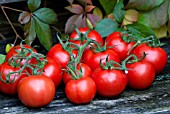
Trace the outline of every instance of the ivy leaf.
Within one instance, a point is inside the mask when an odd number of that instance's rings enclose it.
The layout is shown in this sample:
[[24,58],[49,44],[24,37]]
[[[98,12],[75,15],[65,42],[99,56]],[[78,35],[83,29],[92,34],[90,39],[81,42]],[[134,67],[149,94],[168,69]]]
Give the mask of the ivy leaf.
[[90,12],[96,7],[92,5],[88,5],[86,6],[85,7],[85,12]]
[[32,19],[26,24],[25,23],[24,29],[25,33],[24,33],[26,37],[26,43],[29,44],[30,44],[35,40],[36,36],[35,26],[35,22],[34,18],[30,18]]
[[79,14],[81,15],[74,15],[69,18],[66,23],[65,28],[65,33],[68,34],[69,34],[75,29],[74,26],[75,24],[78,28],[81,27],[86,27],[86,23],[85,18],[83,15],[84,14]]
[[167,36],[167,28],[166,24],[157,29],[154,29],[155,33],[158,38],[162,38]]
[[52,24],[56,23],[57,19],[57,15],[56,14],[52,9],[46,8],[41,8],[32,13],[36,16],[42,21],[48,24]]
[[52,44],[52,36],[51,31],[49,25],[43,22],[36,17],[34,17],[35,23],[35,30],[38,38],[41,44],[48,50],[51,48]]
[[103,16],[102,11],[97,7],[95,7],[93,11],[93,14],[99,16],[102,20]]
[[122,23],[124,18],[125,12],[126,11],[122,10],[124,7],[123,0],[119,0],[119,1],[115,6],[113,11],[114,17],[115,18],[117,22]]
[[113,12],[115,6],[117,2],[117,0],[99,0],[100,3],[104,9],[106,13],[106,15],[107,15]]
[[76,14],[80,14],[84,12],[84,11],[83,7],[77,4],[73,4],[64,8],[68,10],[71,12]]
[[128,4],[125,6],[125,9],[129,9],[144,10],[145,11],[153,9],[156,7],[161,5],[165,0],[129,0]]
[[19,16],[18,20],[21,24],[25,24],[30,21],[31,15],[29,12],[23,11],[25,12],[22,12]]
[[0,63],[1,65],[4,61],[5,63],[6,56],[2,54],[0,54]]
[[28,7],[30,10],[32,12],[38,9],[41,3],[41,0],[29,0],[27,1]]
[[100,33],[102,37],[106,37],[107,36],[113,32],[118,30],[118,23],[111,19],[107,18],[100,20],[96,25],[95,30],[99,32]]
[[94,14],[87,14],[87,17],[93,26],[94,27],[95,27],[97,22],[101,19],[100,17]]
[[127,31],[128,29],[133,35],[141,37],[145,37],[144,38],[152,35],[155,36],[155,35],[154,31],[150,28],[144,25],[136,23],[132,23],[134,24],[129,24],[125,27],[127,27]]
[[147,12],[139,13],[138,23],[140,23],[150,27],[154,29],[157,28],[158,28],[166,23],[168,19],[168,13],[167,15],[168,10],[167,12],[168,8],[168,2],[170,1],[166,0],[165,1],[161,6],[160,6],[152,10]]

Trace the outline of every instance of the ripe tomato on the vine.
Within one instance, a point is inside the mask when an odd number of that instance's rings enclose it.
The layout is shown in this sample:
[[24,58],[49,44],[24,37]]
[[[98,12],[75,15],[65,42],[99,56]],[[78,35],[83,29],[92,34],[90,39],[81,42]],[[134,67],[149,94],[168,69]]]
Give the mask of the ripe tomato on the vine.
[[10,66],[8,62],[4,62],[4,63],[0,65],[0,74],[1,78],[0,83],[0,92],[4,93],[5,94],[12,95],[17,94],[17,87],[19,82],[22,78],[27,77],[26,72],[26,70],[23,70],[20,74],[16,73],[14,73],[10,75],[10,80],[8,81],[12,82],[13,79],[15,81],[12,83],[6,83],[1,80],[5,80],[7,79],[7,75],[12,72],[17,72],[17,71],[21,69],[19,68],[17,68]]
[[22,103],[27,106],[30,107],[42,107],[48,105],[53,99],[55,95],[55,86],[52,80],[48,77],[44,75],[31,75],[31,76],[24,78],[19,82],[18,87],[18,96]]
[[70,54],[65,50],[63,48],[61,44],[57,44],[55,45],[48,51],[47,56],[48,57],[52,58],[53,59],[61,64],[62,68],[66,68],[67,65],[70,60]]
[[65,91],[67,97],[72,103],[79,104],[84,104],[88,103],[95,97],[96,91],[96,87],[95,83],[92,78],[88,77],[82,77],[84,78],[80,78],[76,80],[71,80],[66,84]]
[[[37,52],[34,48],[29,45],[25,44],[22,45],[24,47],[21,47],[21,45],[16,45],[17,46],[12,47],[9,51],[6,56],[6,61],[8,61],[13,57],[18,59],[17,62],[18,64],[20,61],[20,59],[15,56],[19,55],[18,51],[19,52],[20,52],[21,55],[19,56],[26,57],[30,55],[30,53],[27,49],[34,51],[32,52]],[[22,59],[20,65],[21,66],[23,66],[25,64],[26,60],[21,58]],[[29,60],[28,64],[30,62]]]
[[128,81],[126,75],[123,71],[119,70],[112,69],[108,69],[106,70],[99,67],[100,68],[95,69],[92,75],[92,77],[96,84],[98,94],[104,97],[114,97],[120,95],[124,90],[126,88],[127,82]]
[[111,47],[111,49],[112,49],[116,52],[117,52],[120,57],[121,60],[123,60],[128,56],[128,52],[132,47],[135,43],[136,42],[132,42],[128,43],[124,41],[121,37],[121,32],[114,32],[112,33],[108,36],[107,37],[105,41],[107,45],[107,47]]
[[146,61],[138,61],[140,62],[136,62],[131,64],[127,64],[127,68],[129,69],[127,74],[126,74],[128,78],[128,84],[131,88],[136,89],[145,89],[149,87],[149,85],[150,87],[155,78],[155,70],[151,63],[150,63]]
[[[81,63],[77,65],[77,69],[79,70],[82,69],[82,77],[91,77],[92,73],[92,71],[90,67],[84,63]],[[63,75],[63,80],[66,85],[70,80],[72,80],[73,76],[72,78],[72,74],[70,74],[65,71]]]
[[150,47],[150,46],[146,44],[142,44],[138,46],[133,50],[133,54],[135,54],[138,58],[142,58],[144,52],[146,53],[146,57],[141,61],[147,61],[151,63],[155,69],[156,73],[160,73],[166,65],[168,56],[167,55],[166,51],[160,47]]
[[[120,63],[120,58],[118,54],[114,51],[110,49],[104,50],[106,51],[98,52],[94,52],[93,50],[89,49],[85,52],[84,53],[82,59],[82,61],[86,64],[91,67],[92,71],[93,70],[99,67],[100,67],[100,60],[106,59],[108,57],[109,62],[110,60],[114,60],[116,62]],[[102,63],[104,63],[103,61]]]
[[[98,43],[102,45],[103,45],[103,40],[101,36],[97,31],[93,30],[91,30],[87,35],[87,37],[91,39],[96,41]],[[76,39],[82,37],[77,35],[79,34],[75,31],[77,30],[75,30],[71,33],[70,38],[70,40],[69,41],[74,43],[80,46],[81,45],[85,43],[86,42],[85,39],[82,43],[80,40],[76,40]],[[84,34],[89,30],[90,30],[90,29],[86,27],[81,27],[83,28],[78,28],[79,31]]]

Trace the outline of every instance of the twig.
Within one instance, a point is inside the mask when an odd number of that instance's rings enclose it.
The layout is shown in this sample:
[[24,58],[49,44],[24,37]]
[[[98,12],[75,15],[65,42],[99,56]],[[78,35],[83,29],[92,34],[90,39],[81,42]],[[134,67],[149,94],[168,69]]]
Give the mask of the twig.
[[23,13],[22,12],[24,11],[16,9],[4,6],[1,5],[1,8],[5,9],[9,9],[15,11]]
[[[5,16],[12,28],[16,35],[16,40],[15,38],[14,45],[19,37],[22,41],[22,39],[17,32],[14,27],[7,15],[4,9],[4,5],[3,7],[0,3],[0,6]],[[15,8],[14,10],[16,11]],[[18,11],[20,11],[19,9]],[[13,8],[12,7],[12,9],[13,9]]]
[[0,33],[0,37],[4,40],[5,40],[7,39],[3,36],[4,35]]
[[[13,23],[12,22],[13,26],[21,27],[22,29],[22,25],[18,23]],[[9,25],[9,22],[7,21],[1,21],[0,24],[5,24]]]

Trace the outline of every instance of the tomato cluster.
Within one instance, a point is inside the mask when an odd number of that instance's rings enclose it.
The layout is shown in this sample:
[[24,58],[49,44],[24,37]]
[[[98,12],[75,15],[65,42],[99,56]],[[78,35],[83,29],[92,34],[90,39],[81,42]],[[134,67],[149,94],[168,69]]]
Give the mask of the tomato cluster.
[[69,39],[66,41],[62,41],[58,35],[57,36],[60,42],[52,47],[48,52],[45,57],[30,46],[26,45],[19,45],[15,46],[7,53],[6,62],[0,65],[0,73],[1,78],[0,85],[0,92],[10,95],[18,94],[19,99],[27,106],[32,107],[41,107],[46,105],[50,103],[53,99],[55,95],[56,90],[63,80],[65,87],[65,93],[67,97],[72,103],[77,104],[84,104],[88,103],[93,100],[96,95],[97,94],[103,97],[114,97],[119,95],[128,87],[135,89],[142,90],[150,87],[154,80],[156,75],[162,71],[165,66],[167,62],[167,55],[165,51],[159,46],[150,45],[153,43],[142,39],[139,44],[139,39],[135,40],[131,37],[130,37],[128,42],[123,39],[123,37],[129,37],[129,35],[121,32],[114,32],[103,39],[100,34],[96,31],[88,28],[76,28],[70,35]]

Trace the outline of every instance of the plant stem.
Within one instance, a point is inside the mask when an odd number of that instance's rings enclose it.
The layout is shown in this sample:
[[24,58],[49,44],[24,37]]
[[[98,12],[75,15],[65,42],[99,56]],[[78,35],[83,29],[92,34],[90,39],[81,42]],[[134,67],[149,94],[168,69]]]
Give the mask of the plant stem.
[[0,5],[1,7],[1,8],[5,9],[9,9],[17,12],[21,12],[22,13],[24,11],[16,9],[4,6]]
[[3,40],[7,40],[6,39],[0,32],[0,36]]
[[[14,45],[19,37],[22,41],[22,39],[19,35],[11,22],[6,13],[4,9],[4,5],[3,7],[0,3],[0,6],[5,16],[12,28],[16,35],[16,40],[15,38]],[[12,7],[12,9],[13,9],[13,8]],[[20,10],[19,9],[19,11],[20,11]]]

